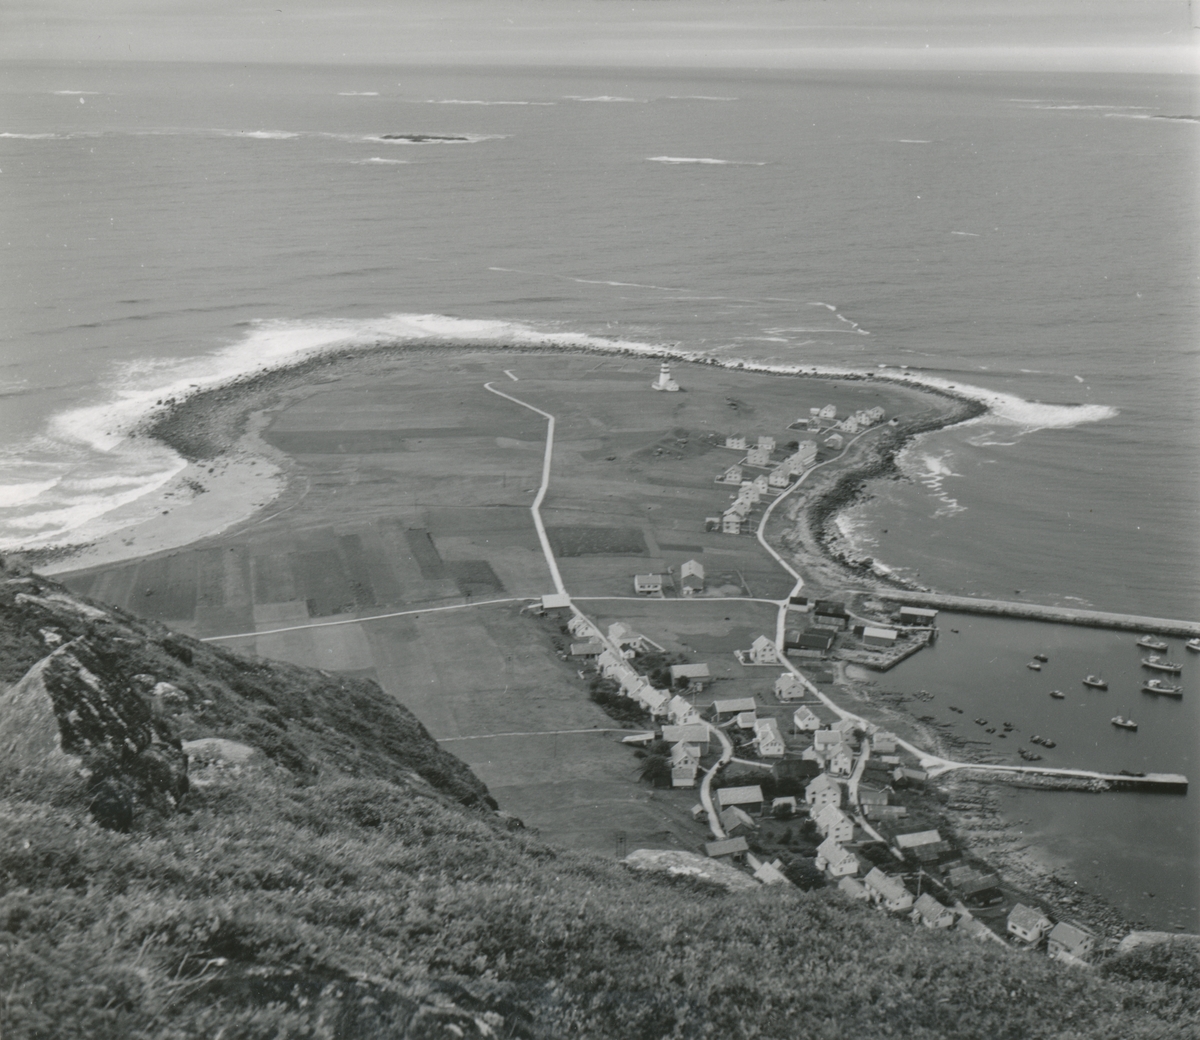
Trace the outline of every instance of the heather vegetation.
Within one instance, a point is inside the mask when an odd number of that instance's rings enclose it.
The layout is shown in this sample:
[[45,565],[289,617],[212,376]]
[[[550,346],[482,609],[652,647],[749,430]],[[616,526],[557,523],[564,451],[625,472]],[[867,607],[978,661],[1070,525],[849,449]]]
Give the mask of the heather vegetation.
[[[236,738],[256,750],[249,762],[191,762],[188,788],[174,809],[141,807],[124,830],[104,829],[92,815],[87,778],[29,761],[0,767],[0,1031],[5,1040],[168,1038],[367,1040],[467,1037],[728,1038],[855,1037],[1116,1040],[1195,1036],[1200,1023],[1197,955],[1179,947],[1157,947],[1114,958],[1100,971],[1082,971],[883,916],[832,891],[777,887],[734,893],[691,875],[636,873],[616,861],[550,847],[490,810],[484,786],[446,755],[406,711],[369,688],[319,672],[246,660],[115,614],[84,633],[94,654],[112,654],[111,694],[118,666],[165,670],[199,712],[180,709],[174,723],[194,734]],[[9,600],[9,622],[45,628],[41,606]],[[283,737],[297,753],[278,753]]]

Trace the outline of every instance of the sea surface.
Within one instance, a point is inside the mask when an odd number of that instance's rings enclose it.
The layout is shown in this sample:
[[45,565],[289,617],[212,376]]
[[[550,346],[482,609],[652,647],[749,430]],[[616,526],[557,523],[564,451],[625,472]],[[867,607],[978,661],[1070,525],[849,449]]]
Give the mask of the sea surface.
[[[12,63],[0,70],[0,549],[70,544],[107,533],[114,507],[145,501],[183,466],[170,450],[127,435],[161,401],[332,345],[437,337],[501,343],[555,338],[618,341],[783,366],[868,370],[955,387],[992,405],[984,418],[916,440],[901,458],[903,479],[876,482],[872,496],[842,518],[847,538],[885,565],[934,589],[1183,618],[1200,618],[1197,315],[1197,104],[1191,80],[1163,75],[438,69],[290,66]],[[1058,795],[1028,794],[1065,859],[1092,864],[1093,824]],[[1128,819],[1103,840],[1168,852],[1179,825],[1198,830],[1197,798],[1188,795],[1149,836]],[[1186,771],[1174,744],[1148,726],[1133,739],[1156,770]],[[926,666],[986,690],[995,673],[938,650]],[[1189,688],[1179,717],[1194,748],[1198,689]],[[820,403],[818,391],[797,385],[797,415]]]

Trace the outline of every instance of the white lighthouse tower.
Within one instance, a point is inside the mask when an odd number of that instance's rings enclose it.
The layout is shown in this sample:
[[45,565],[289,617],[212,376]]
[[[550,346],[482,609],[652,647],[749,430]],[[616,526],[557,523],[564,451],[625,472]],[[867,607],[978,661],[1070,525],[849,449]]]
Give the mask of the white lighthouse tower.
[[661,366],[660,372],[657,380],[651,384],[653,389],[657,391],[677,392],[680,388],[678,384],[670,378],[670,366],[668,362],[664,361]]

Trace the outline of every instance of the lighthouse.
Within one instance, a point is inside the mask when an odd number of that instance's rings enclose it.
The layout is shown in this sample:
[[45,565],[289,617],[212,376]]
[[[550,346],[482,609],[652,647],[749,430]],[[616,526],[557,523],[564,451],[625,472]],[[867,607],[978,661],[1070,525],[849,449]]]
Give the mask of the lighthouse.
[[651,384],[652,388],[657,391],[677,392],[680,388],[678,384],[670,378],[670,366],[668,362],[664,361],[661,366],[660,372],[657,380]]

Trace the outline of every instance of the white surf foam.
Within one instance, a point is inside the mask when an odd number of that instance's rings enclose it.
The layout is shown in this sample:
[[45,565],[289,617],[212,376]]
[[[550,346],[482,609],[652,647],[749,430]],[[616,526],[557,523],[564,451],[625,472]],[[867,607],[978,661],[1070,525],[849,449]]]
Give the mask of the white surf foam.
[[553,106],[557,102],[549,101],[502,100],[447,99],[426,99],[425,101],[416,103],[457,105],[492,106]]
[[94,96],[100,93],[96,91],[68,90],[57,90],[50,93],[61,96],[77,96],[81,95],[90,96]]
[[635,103],[647,103],[647,99],[634,98],[619,96],[600,96],[588,97],[567,95],[564,99],[582,102]]
[[373,164],[382,164],[391,165],[410,164],[410,160],[379,157],[373,157],[357,160],[351,160],[351,163],[356,165]]
[[31,133],[9,132],[0,132],[0,138],[6,138],[32,140],[53,139],[57,139],[60,135],[53,133]]
[[897,143],[912,144],[929,144],[933,143],[932,140],[920,139],[898,139]]
[[736,97],[720,96],[690,95],[683,96],[668,96],[668,100],[695,100],[725,102],[734,102],[740,100]]
[[338,96],[352,96],[375,97],[380,96],[379,92],[373,91],[347,91],[343,92],[338,92]]
[[730,160],[702,157],[687,157],[658,156],[649,157],[646,161],[668,164],[691,164],[714,165],[738,165],[765,166],[765,162]]

